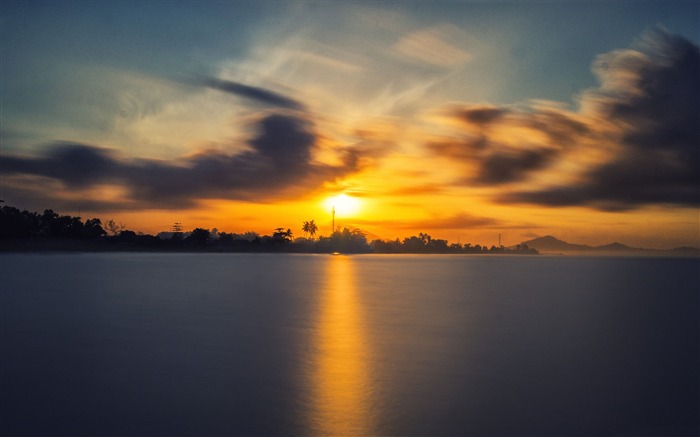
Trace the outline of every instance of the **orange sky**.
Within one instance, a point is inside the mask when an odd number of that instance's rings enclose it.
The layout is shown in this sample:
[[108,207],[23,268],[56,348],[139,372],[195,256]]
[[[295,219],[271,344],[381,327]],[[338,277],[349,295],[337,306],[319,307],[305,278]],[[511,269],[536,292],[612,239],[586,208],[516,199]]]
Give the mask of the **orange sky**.
[[[332,205],[336,204],[336,226],[364,229],[371,238],[395,239],[423,232],[455,242],[478,244],[515,244],[538,236],[553,235],[571,242],[598,245],[616,241],[633,246],[664,248],[700,245],[699,203],[700,141],[697,6],[690,3],[650,3],[643,9],[631,4],[556,4],[390,2],[376,5],[302,2],[263,3],[215,3],[206,12],[182,1],[169,18],[183,24],[162,33],[155,24],[164,19],[157,8],[127,8],[120,4],[82,8],[70,2],[39,9],[15,3],[2,10],[8,24],[2,29],[2,197],[8,205],[31,210],[50,208],[65,214],[116,220],[130,229],[156,234],[180,221],[186,230],[200,227],[229,232],[271,234],[276,227],[290,228],[299,237],[303,220],[316,220],[321,236],[330,234]],[[355,201],[353,208],[327,199],[343,194]]]

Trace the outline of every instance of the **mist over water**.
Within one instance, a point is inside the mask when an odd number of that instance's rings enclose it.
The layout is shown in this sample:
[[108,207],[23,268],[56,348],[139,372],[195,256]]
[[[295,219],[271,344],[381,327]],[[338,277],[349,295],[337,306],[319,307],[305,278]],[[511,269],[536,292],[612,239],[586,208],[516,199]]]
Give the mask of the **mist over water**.
[[370,255],[346,256],[267,254],[99,254],[1,254],[0,259],[2,350],[2,435],[681,435],[700,433],[700,259]]

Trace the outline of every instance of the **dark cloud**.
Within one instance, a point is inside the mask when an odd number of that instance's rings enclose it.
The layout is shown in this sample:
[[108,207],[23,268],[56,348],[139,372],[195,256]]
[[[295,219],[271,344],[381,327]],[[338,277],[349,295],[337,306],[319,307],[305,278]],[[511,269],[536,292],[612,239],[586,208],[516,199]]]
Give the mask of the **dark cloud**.
[[275,107],[297,110],[304,110],[305,108],[303,104],[295,100],[278,93],[262,88],[245,85],[237,82],[212,78],[206,78],[202,80],[202,84],[208,87],[249,99],[263,104]]
[[455,111],[455,117],[469,125],[466,137],[457,141],[433,143],[428,146],[435,154],[451,158],[457,162],[471,164],[471,174],[463,180],[470,185],[499,185],[526,180],[532,173],[547,167],[569,148],[578,137],[585,135],[588,129],[583,123],[552,109],[538,108],[528,111],[479,105],[462,107]]
[[604,84],[601,88],[584,93],[583,99],[601,115],[618,126],[620,153],[611,161],[591,170],[580,185],[572,187],[555,187],[547,190],[518,192],[506,195],[502,200],[527,202],[554,206],[584,204],[612,210],[628,209],[646,204],[673,204],[691,206],[700,206],[700,51],[697,46],[684,39],[657,29],[644,36],[637,50],[617,51],[599,57],[593,68]]
[[280,115],[272,115],[262,120],[258,137],[251,141],[251,145],[262,155],[270,158],[277,165],[282,168],[307,162],[310,158],[310,147],[315,141],[314,135],[309,132],[305,123],[301,119]]
[[139,203],[134,201],[129,202],[104,200],[87,196],[74,196],[64,197],[65,187],[54,181],[38,177],[32,177],[24,175],[22,184],[18,185],[8,182],[7,178],[3,179],[3,200],[9,205],[22,209],[41,211],[48,208],[57,210],[65,213],[69,212],[73,214],[83,211],[89,211],[93,212],[102,211],[131,210],[142,209]]
[[0,168],[3,173],[21,173],[41,175],[61,179],[69,186],[78,187],[100,181],[115,170],[115,163],[108,150],[74,143],[57,143],[55,148],[50,151],[46,158],[33,159],[9,156],[3,156],[0,162]]
[[523,179],[528,173],[546,166],[557,153],[552,149],[542,149],[511,151],[500,153],[494,153],[483,159],[477,180],[482,183],[487,184],[501,184]]
[[665,157],[658,155],[642,153],[617,159],[588,173],[584,182],[575,186],[556,187],[544,190],[528,191],[519,191],[505,194],[499,197],[500,201],[538,204],[550,206],[565,206],[588,205],[602,210],[619,211],[632,209],[645,204],[671,204],[693,206],[700,206],[700,169],[697,162],[683,162],[673,159],[675,163],[662,161]]
[[[249,144],[252,151],[231,155],[218,151],[207,151],[173,162],[154,160],[122,160],[114,156],[107,150],[88,145],[65,143],[55,144],[44,157],[3,156],[0,162],[0,170],[4,176],[42,177],[57,181],[74,190],[89,189],[105,184],[119,185],[129,192],[129,204],[122,208],[185,208],[193,206],[201,199],[229,199],[268,200],[311,191],[328,182],[358,170],[358,158],[355,153],[347,152],[341,165],[331,166],[312,162],[311,152],[317,141],[308,120],[290,115],[271,114],[257,122],[258,131]],[[102,202],[103,207],[113,207],[111,202]],[[35,191],[34,196],[40,195],[40,191]],[[57,201],[61,196],[53,196]]]
[[[635,49],[615,51],[599,56],[594,63],[593,69],[601,83],[600,87],[586,91],[580,96],[581,112],[558,109],[519,111],[509,108],[476,106],[463,108],[455,112],[455,117],[469,124],[469,139],[453,143],[430,146],[434,152],[471,163],[476,172],[470,183],[497,184],[522,181],[560,160],[571,159],[586,153],[591,144],[608,148],[610,157],[583,172],[575,185],[551,186],[543,189],[508,191],[498,197],[501,202],[529,203],[553,206],[586,205],[605,210],[625,210],[648,204],[672,204],[691,207],[700,205],[700,52],[698,46],[678,36],[671,35],[662,29],[654,29],[643,36]],[[538,134],[546,140],[517,147],[518,129],[524,128],[523,139]],[[503,146],[502,133],[510,130],[516,139]]]
[[487,105],[474,105],[476,106],[458,109],[455,114],[458,117],[464,120],[464,121],[478,125],[484,125],[496,121],[509,111],[505,108]]

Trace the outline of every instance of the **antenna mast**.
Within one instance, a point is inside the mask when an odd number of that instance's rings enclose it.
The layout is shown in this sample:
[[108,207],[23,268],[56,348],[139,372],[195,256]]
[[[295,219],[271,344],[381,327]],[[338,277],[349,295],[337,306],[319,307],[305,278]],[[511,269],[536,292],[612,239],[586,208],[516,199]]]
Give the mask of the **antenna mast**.
[[335,208],[333,205],[332,210],[332,229],[331,236],[335,231]]

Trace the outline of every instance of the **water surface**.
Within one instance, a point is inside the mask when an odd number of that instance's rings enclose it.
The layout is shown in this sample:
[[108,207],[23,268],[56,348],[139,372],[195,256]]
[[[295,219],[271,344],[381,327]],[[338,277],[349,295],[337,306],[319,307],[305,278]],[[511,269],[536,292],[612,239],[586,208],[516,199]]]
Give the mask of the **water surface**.
[[698,259],[371,255],[351,256],[265,254],[121,254],[4,254],[0,257],[2,336],[2,435],[611,435],[696,435],[700,430],[700,329],[700,268]]

